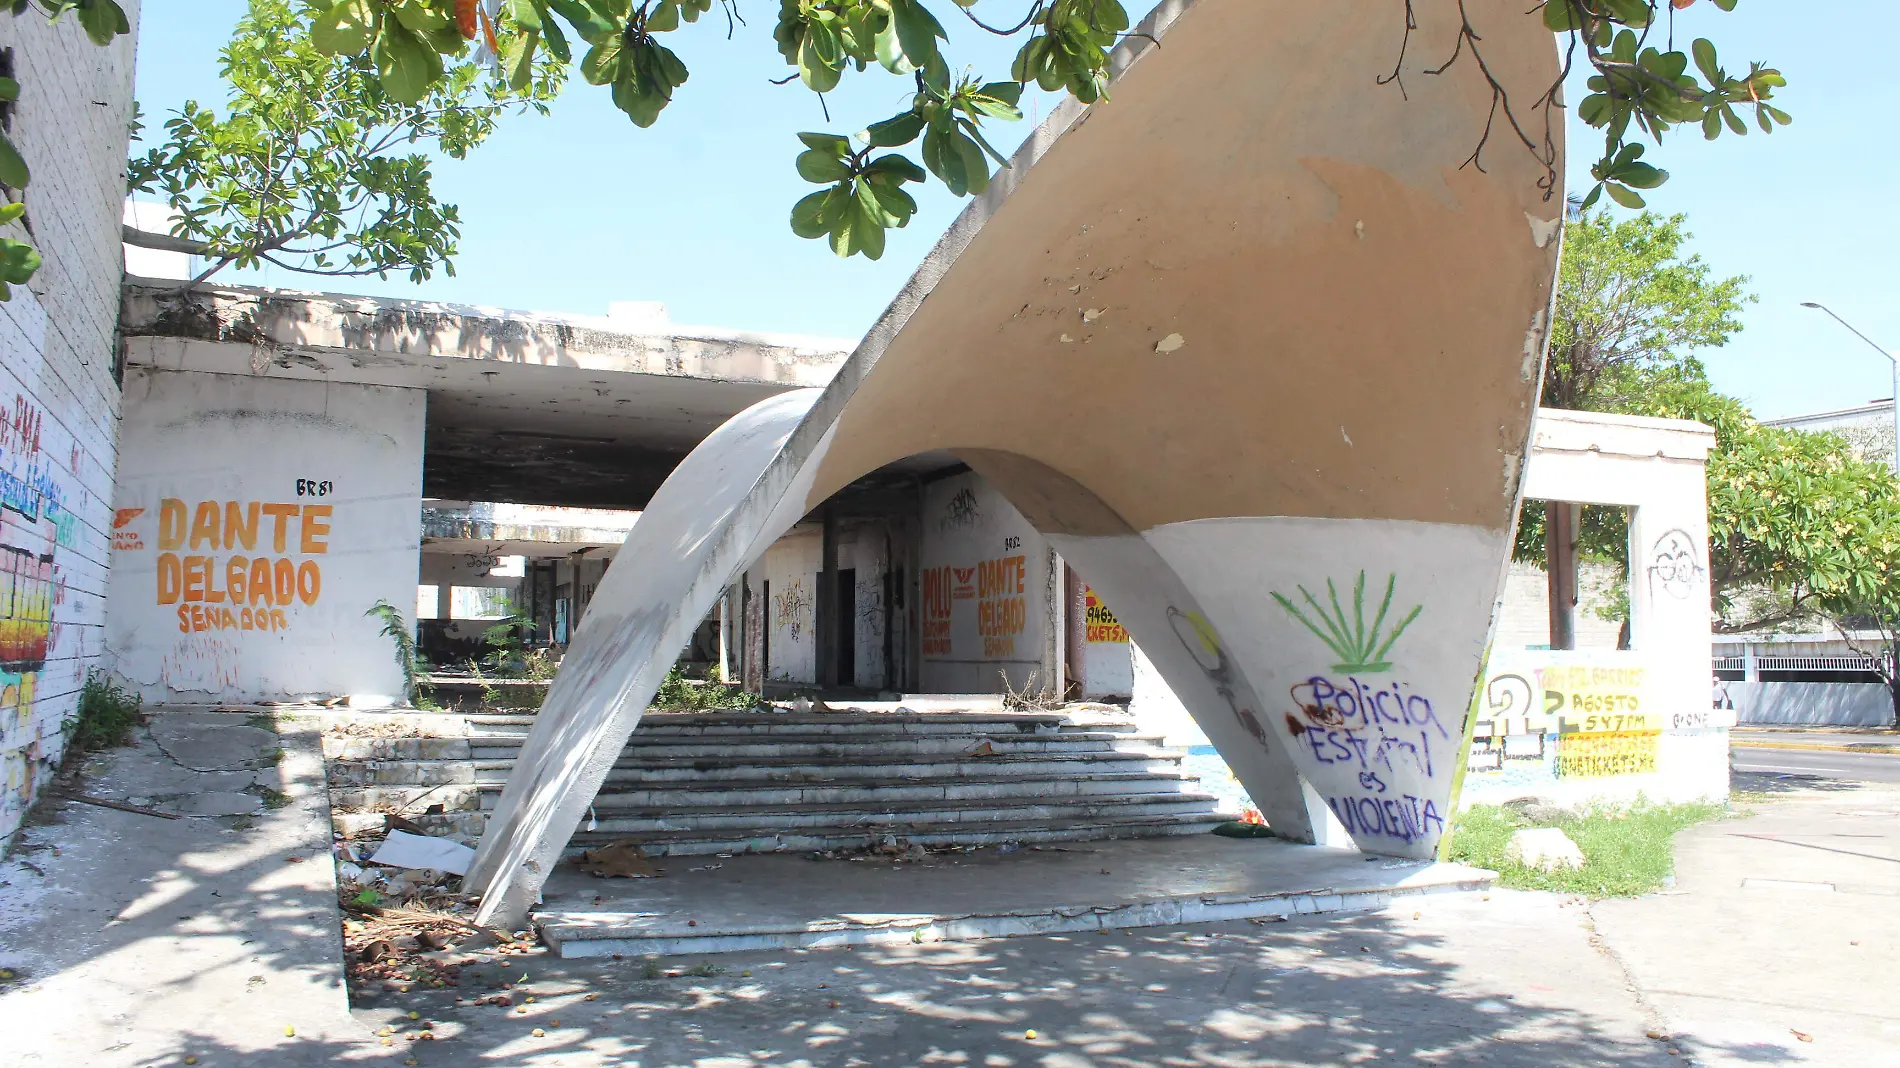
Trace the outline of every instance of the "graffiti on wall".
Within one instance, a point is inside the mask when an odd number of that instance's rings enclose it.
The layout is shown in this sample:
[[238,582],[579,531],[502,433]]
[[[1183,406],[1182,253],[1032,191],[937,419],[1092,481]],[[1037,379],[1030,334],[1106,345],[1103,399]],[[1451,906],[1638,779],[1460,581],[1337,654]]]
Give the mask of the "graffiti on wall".
[[60,641],[59,613],[66,599],[66,579],[59,561],[60,549],[73,546],[80,528],[77,517],[67,510],[68,486],[83,455],[76,445],[67,451],[63,468],[44,446],[49,432],[41,408],[22,394],[16,394],[10,409],[0,409],[0,737],[4,737],[4,793],[0,795],[0,838],[14,830],[35,794],[41,777],[59,762],[62,748],[60,733],[67,712],[45,706],[43,695],[70,702],[71,692],[42,695],[42,679]]
[[1021,554],[979,562],[977,566],[977,609],[978,633],[982,640],[983,656],[987,659],[1009,659],[1016,657],[1015,640],[1024,633],[1027,621],[1026,584],[1026,557]]
[[948,566],[925,568],[922,573],[923,596],[922,655],[926,657],[946,658],[952,655],[953,645],[952,620],[953,615],[952,568]]
[[1397,671],[1392,655],[1400,639],[1423,613],[1423,605],[1398,609],[1396,574],[1390,575],[1375,608],[1368,603],[1367,573],[1362,569],[1352,583],[1349,599],[1343,601],[1335,580],[1326,580],[1326,603],[1302,585],[1296,585],[1298,600],[1276,592],[1272,596],[1287,615],[1321,642],[1335,659],[1329,672],[1314,673],[1289,689],[1294,710],[1285,714],[1286,727],[1304,753],[1323,768],[1336,768],[1351,778],[1329,776],[1332,785],[1346,784],[1326,792],[1328,807],[1353,836],[1394,839],[1408,844],[1437,838],[1445,830],[1445,820],[1434,799],[1407,790],[1449,775],[1458,742],[1457,724],[1444,723],[1428,694],[1421,693]]
[[1537,789],[1558,780],[1598,780],[1657,773],[1662,731],[1708,728],[1712,723],[1708,710],[1674,709],[1662,696],[1656,668],[1632,661],[1633,653],[1604,651],[1594,653],[1527,651],[1496,652],[1489,660],[1477,702],[1472,744],[1467,763],[1471,786],[1482,788]]
[[1554,772],[1557,778],[1607,778],[1630,775],[1654,774],[1657,770],[1661,731],[1629,731],[1607,733],[1574,735],[1560,739]]
[[954,651],[953,621],[957,601],[975,600],[977,632],[985,659],[1014,659],[1017,655],[1016,642],[1027,631],[1027,556],[1018,554],[984,560],[970,567],[948,565],[923,569],[923,656],[948,659]]
[[1129,640],[1126,629],[1092,588],[1085,585],[1085,640],[1090,643],[1113,643],[1126,644]]
[[947,503],[937,522],[938,531],[945,534],[975,526],[982,518],[974,491],[966,485],[958,491]]
[[1523,665],[1495,662],[1488,667],[1474,735],[1485,739],[1528,735],[1619,732],[1662,728],[1661,713],[1648,694],[1649,671],[1645,666],[1622,663],[1554,663]]
[[784,584],[781,590],[773,594],[773,622],[775,628],[787,631],[793,643],[812,632],[814,603],[812,591],[807,588],[801,579]]
[[1702,586],[1706,571],[1701,562],[1701,553],[1697,540],[1681,529],[1671,529],[1661,536],[1652,547],[1646,571],[1652,595],[1660,592],[1678,600],[1689,600]]
[[155,603],[160,606],[175,606],[178,631],[187,634],[229,631],[280,631],[288,628],[294,606],[316,606],[321,596],[324,576],[319,558],[328,553],[334,507],[326,504],[229,500],[202,500],[190,503],[178,498],[162,498],[158,514]]

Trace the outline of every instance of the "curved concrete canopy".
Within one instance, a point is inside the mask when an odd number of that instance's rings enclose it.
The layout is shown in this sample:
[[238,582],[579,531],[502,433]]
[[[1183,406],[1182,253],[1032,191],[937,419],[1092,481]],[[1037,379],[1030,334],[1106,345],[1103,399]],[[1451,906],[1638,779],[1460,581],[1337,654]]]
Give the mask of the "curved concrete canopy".
[[1465,719],[1507,557],[1553,292],[1563,200],[1539,187],[1547,172],[1497,121],[1481,168],[1464,164],[1485,131],[1494,96],[1469,55],[1437,77],[1426,73],[1454,52],[1461,5],[1521,114],[1559,76],[1552,37],[1513,0],[1419,5],[1401,89],[1376,82],[1400,54],[1404,9],[1384,0],[1274,5],[1251,0],[1176,0],[1155,10],[1115,55],[1113,97],[1084,112],[1073,100],[1056,109],[982,199],[969,207],[828,387],[771,398],[737,417],[703,443],[660,491],[628,539],[629,558],[677,564],[609,570],[493,816],[467,881],[488,916],[523,916],[687,634],[729,582],[799,518],[856,477],[909,455],[948,448],[994,484],[1106,598],[1285,838],[1324,838],[1330,812],[1365,850],[1426,858],[1444,829]]

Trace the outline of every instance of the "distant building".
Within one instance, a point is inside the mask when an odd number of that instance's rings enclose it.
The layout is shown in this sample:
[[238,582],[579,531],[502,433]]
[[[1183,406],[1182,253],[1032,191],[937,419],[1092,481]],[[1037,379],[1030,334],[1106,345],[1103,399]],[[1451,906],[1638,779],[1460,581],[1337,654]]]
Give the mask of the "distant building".
[[1854,407],[1798,415],[1762,421],[1763,425],[1815,432],[1833,432],[1844,436],[1863,459],[1893,465],[1895,461],[1894,434],[1894,402],[1892,398],[1884,398]]

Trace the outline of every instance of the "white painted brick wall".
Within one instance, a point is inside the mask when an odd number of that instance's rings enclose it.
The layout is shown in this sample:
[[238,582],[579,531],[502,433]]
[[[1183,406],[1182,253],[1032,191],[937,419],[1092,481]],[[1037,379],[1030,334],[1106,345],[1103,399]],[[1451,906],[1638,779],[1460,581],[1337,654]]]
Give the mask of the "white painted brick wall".
[[[0,636],[0,794],[0,848],[7,842],[62,755],[62,725],[75,711],[80,683],[102,653],[105,580],[112,534],[112,494],[121,392],[112,377],[122,277],[120,227],[133,88],[134,36],[122,36],[103,49],[88,40],[72,15],[51,26],[35,8],[20,16],[0,14],[0,48],[9,49],[22,91],[7,132],[32,169],[25,222],[7,225],[0,233],[35,242],[45,261],[35,278],[0,306],[0,565],[33,566],[50,553],[53,601],[44,651],[34,646],[35,610],[16,580],[13,597],[1,601]],[[138,0],[119,0],[134,27],[138,23]],[[9,635],[26,637],[24,651]],[[0,594],[9,583],[0,572]]]

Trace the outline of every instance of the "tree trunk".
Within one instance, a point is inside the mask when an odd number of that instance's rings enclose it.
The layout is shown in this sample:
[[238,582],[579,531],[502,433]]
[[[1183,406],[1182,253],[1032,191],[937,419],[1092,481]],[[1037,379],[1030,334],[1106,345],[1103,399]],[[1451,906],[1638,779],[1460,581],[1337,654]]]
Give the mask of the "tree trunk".
[[1578,598],[1577,540],[1580,506],[1573,502],[1548,501],[1546,505],[1546,560],[1549,603],[1549,647],[1554,650],[1570,650],[1576,647],[1575,617]]

